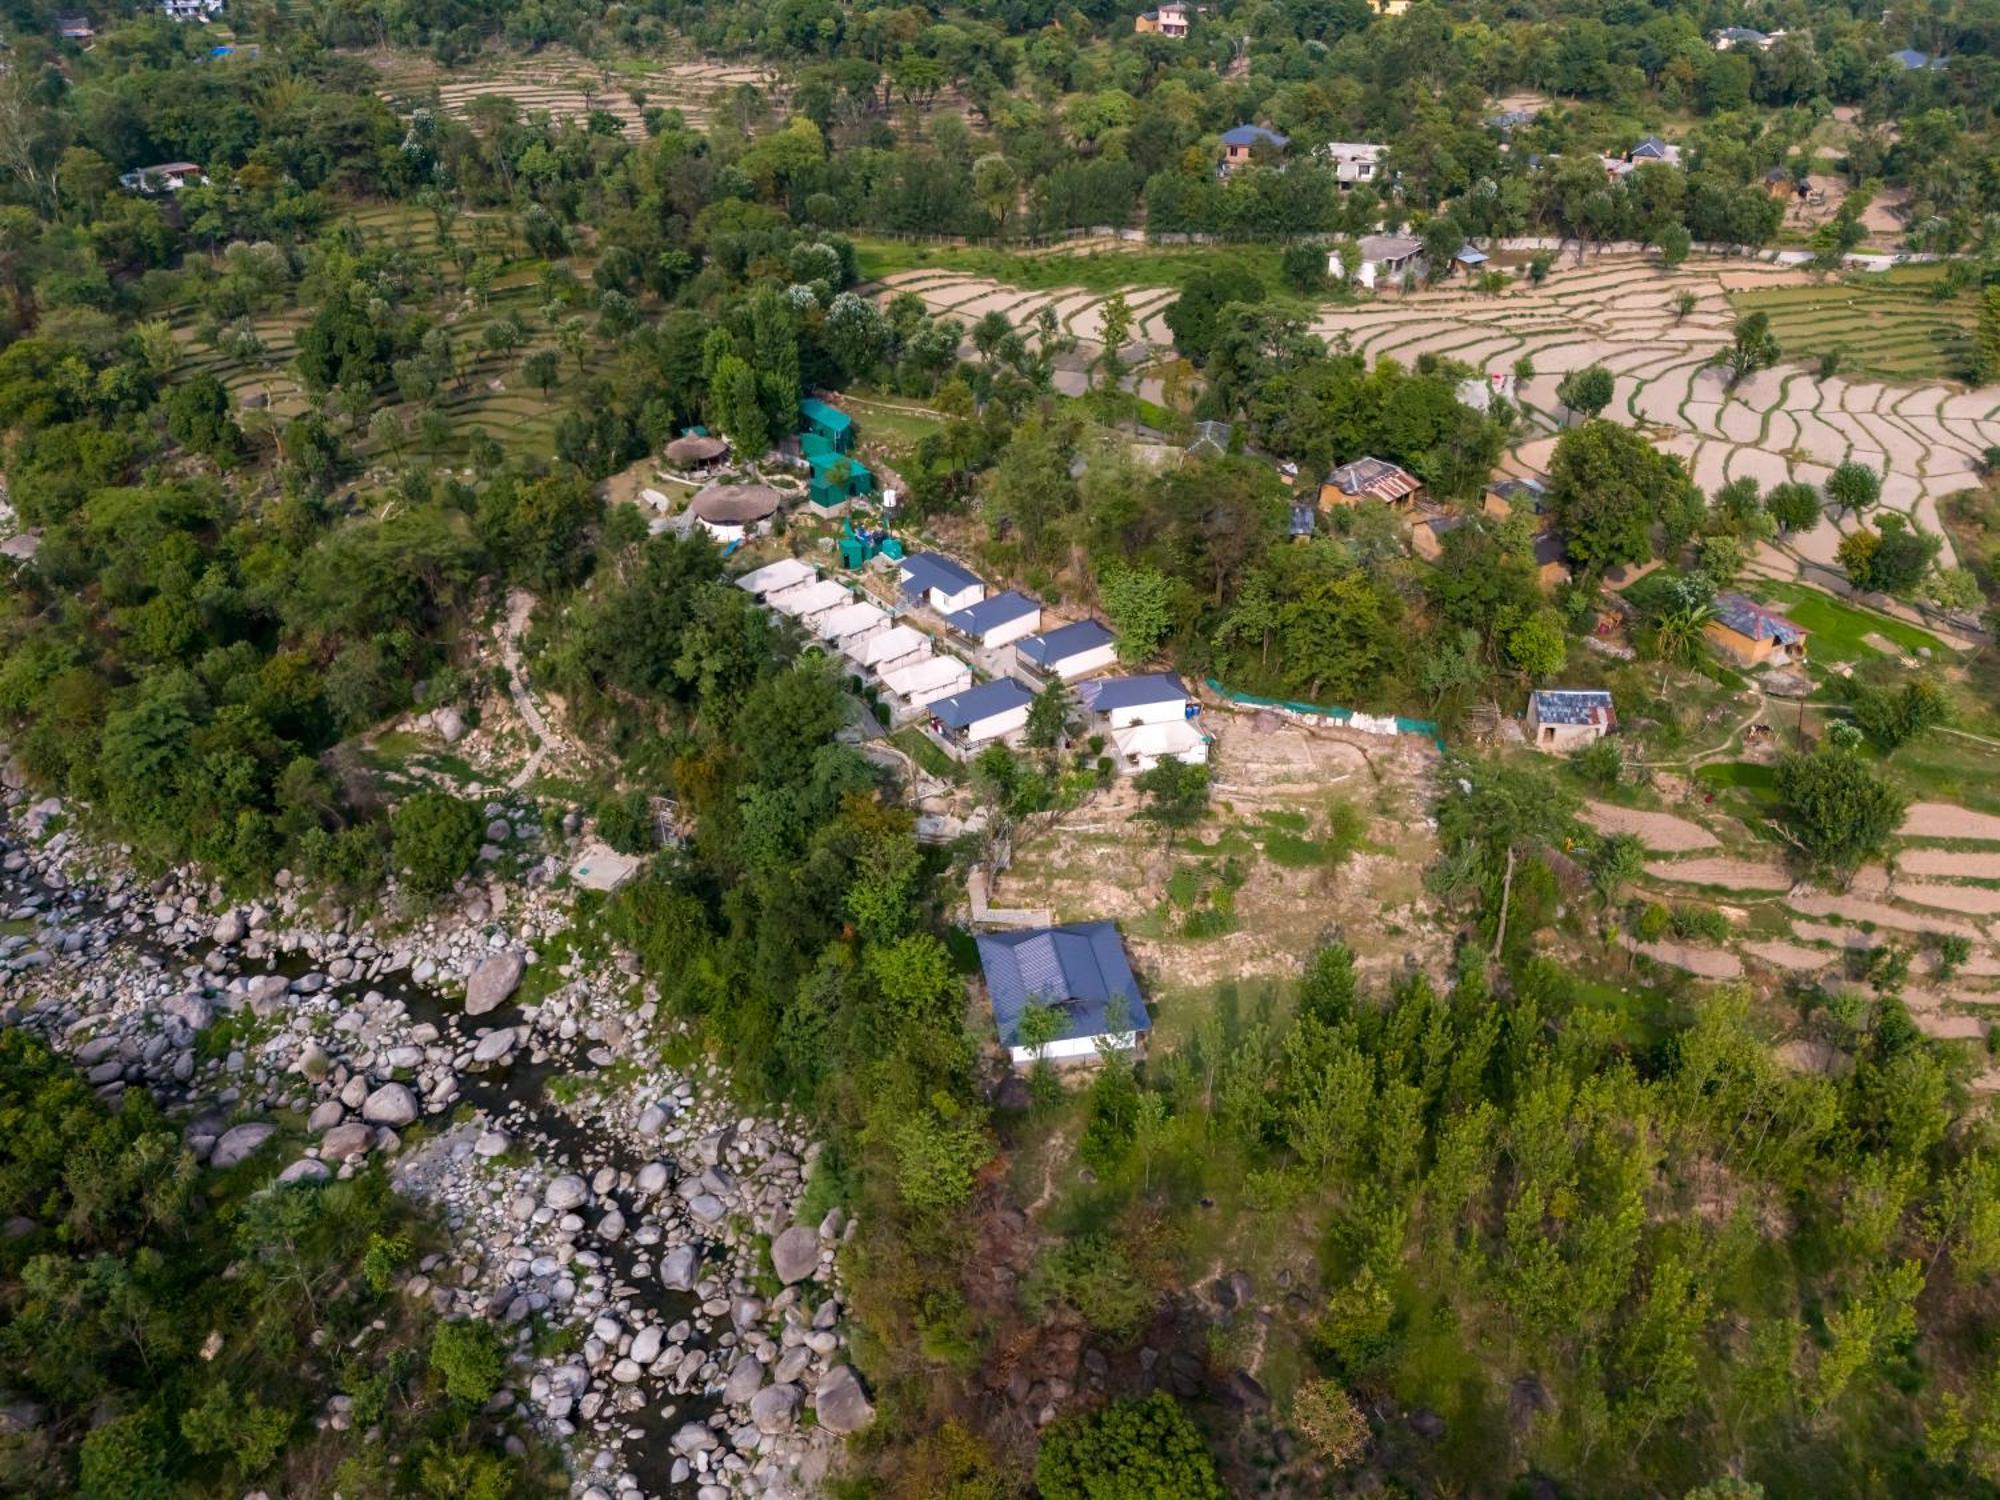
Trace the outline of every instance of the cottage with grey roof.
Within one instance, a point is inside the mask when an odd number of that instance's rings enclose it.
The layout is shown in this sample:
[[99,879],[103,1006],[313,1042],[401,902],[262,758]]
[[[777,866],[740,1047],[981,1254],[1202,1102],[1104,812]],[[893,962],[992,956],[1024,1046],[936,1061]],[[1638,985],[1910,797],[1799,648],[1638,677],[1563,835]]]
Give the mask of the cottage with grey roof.
[[904,597],[913,603],[926,604],[941,615],[950,615],[985,598],[985,585],[979,577],[961,564],[938,553],[917,553],[905,557],[900,562],[899,582]]
[[984,647],[992,648],[1014,642],[1033,633],[1040,625],[1040,606],[1037,601],[1016,591],[1011,590],[987,598],[945,617],[945,623],[948,628]]
[[[987,991],[999,1037],[1017,1065],[1095,1057],[1100,1043],[1120,1051],[1132,1051],[1151,1028],[1145,1005],[1114,922],[1099,921],[981,935],[976,939]],[[1022,1045],[1021,1021],[1031,1005],[1056,1011],[1056,1036],[1039,1047]]]

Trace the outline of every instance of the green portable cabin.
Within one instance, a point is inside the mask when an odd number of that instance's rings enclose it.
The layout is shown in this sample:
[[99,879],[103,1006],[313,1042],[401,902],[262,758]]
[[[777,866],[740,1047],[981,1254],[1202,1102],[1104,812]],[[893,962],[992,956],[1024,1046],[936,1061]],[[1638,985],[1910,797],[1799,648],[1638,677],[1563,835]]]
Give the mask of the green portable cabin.
[[808,453],[807,457],[812,473],[809,488],[810,502],[823,510],[832,510],[873,492],[874,482],[872,473],[862,461],[837,453]]
[[814,398],[806,398],[799,405],[802,448],[810,455],[811,450],[805,447],[807,440],[816,437],[822,439],[840,453],[851,451],[855,437],[855,427],[851,417],[826,403]]

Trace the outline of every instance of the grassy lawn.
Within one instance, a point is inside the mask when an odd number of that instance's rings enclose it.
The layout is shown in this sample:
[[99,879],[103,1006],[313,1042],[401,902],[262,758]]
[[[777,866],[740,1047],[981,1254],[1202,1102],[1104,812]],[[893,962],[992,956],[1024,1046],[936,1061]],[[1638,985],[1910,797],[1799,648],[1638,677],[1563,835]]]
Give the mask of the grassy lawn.
[[1782,348],[1794,359],[1811,360],[1831,350],[1843,354],[1843,372],[1902,381],[1964,379],[1971,359],[1971,336],[1977,315],[1976,293],[1966,292],[1938,301],[1931,293],[1944,274],[1941,267],[1913,266],[1882,273],[1849,273],[1814,286],[1756,288],[1731,293],[1731,301],[1740,312],[1766,311]]
[[1770,582],[1758,585],[1769,600],[1783,604],[1785,613],[1811,634],[1807,649],[1814,660],[1853,661],[1881,654],[1863,639],[1871,633],[1893,642],[1907,652],[1926,647],[1939,657],[1951,654],[1935,636],[1906,622],[1840,601],[1822,592],[1800,584]]
[[913,449],[922,438],[943,429],[948,419],[915,402],[874,392],[864,388],[843,391],[840,396],[841,404],[850,410],[866,441],[882,443],[893,451],[900,453]]
[[[861,235],[854,240],[860,274],[867,280],[911,270],[939,270],[982,276],[1027,290],[1073,287],[1106,294],[1130,286],[1180,286],[1197,270],[1214,268],[1218,252],[1215,247],[1097,251],[1073,255],[1057,254],[1027,255],[983,247],[941,245],[873,239]],[[1232,264],[1253,272],[1273,295],[1290,295],[1279,275],[1279,250],[1271,245],[1233,245],[1226,252]]]
[[889,736],[889,743],[911,756],[922,770],[935,777],[955,781],[963,779],[964,769],[926,735],[911,725]]

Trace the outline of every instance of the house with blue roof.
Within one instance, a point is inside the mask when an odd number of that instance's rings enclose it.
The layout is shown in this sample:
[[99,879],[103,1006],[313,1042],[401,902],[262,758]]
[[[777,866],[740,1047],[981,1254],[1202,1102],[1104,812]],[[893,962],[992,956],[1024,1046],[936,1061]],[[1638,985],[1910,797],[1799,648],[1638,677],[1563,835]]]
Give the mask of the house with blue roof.
[[951,615],[985,598],[985,585],[979,577],[961,564],[938,553],[918,553],[905,556],[899,563],[899,583],[903,596],[912,603],[926,605],[943,615]]
[[[1120,1051],[1134,1050],[1151,1027],[1145,1004],[1114,922],[1099,921],[980,935],[976,940],[987,992],[1000,1040],[1017,1066],[1093,1058],[1101,1044]],[[1056,1037],[1038,1048],[1021,1044],[1021,1020],[1031,1005],[1057,1012]]]
[[1611,693],[1601,690],[1544,689],[1531,693],[1527,722],[1530,741],[1536,749],[1549,753],[1568,753],[1605,736],[1616,723]]
[[1267,155],[1282,155],[1289,146],[1289,139],[1282,134],[1260,126],[1245,124],[1226,131],[1221,136],[1224,153],[1220,169],[1224,175],[1242,166],[1250,164],[1260,149]]
[[1070,681],[1109,666],[1115,661],[1115,637],[1107,627],[1094,620],[1082,620],[1022,639],[1016,646],[1017,659],[1043,676]]
[[982,646],[990,648],[1015,642],[1033,633],[1040,626],[1040,605],[1037,601],[1016,591],[1010,590],[983,600],[945,617],[947,627]]
[[932,702],[929,707],[933,729],[960,748],[988,743],[1025,728],[1034,696],[1025,686],[1011,678],[998,678]]
[[1704,635],[1718,651],[1743,667],[1761,666],[1779,652],[1789,661],[1805,660],[1807,632],[1783,614],[1776,612],[1737,592],[1725,592],[1715,596],[1713,617],[1704,625]]
[[1097,679],[1080,685],[1077,696],[1086,708],[1105,717],[1112,730],[1139,724],[1178,722],[1193,718],[1199,709],[1178,676],[1167,672],[1124,677]]
[[1942,56],[1935,56],[1916,49],[1902,49],[1890,54],[1890,61],[1896,64],[1902,71],[1933,71],[1942,69],[1947,62]]

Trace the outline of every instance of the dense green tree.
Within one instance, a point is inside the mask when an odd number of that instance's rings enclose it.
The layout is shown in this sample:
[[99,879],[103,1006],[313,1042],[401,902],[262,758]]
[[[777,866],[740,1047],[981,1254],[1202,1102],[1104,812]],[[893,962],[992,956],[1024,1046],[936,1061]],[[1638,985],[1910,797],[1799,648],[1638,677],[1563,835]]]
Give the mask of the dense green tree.
[[1171,1397],[1160,1391],[1143,1399],[1115,1402],[1095,1413],[1065,1417],[1046,1430],[1035,1461],[1035,1485],[1045,1500],[1221,1500],[1225,1493],[1202,1437]]
[[1829,746],[1812,753],[1789,754],[1778,766],[1777,787],[1786,830],[1812,865],[1844,878],[1865,860],[1881,854],[1900,826],[1908,799],[1852,750]]
[[1569,555],[1592,570],[1643,561],[1653,555],[1652,527],[1667,519],[1672,508],[1685,505],[1693,488],[1678,460],[1660,451],[1634,430],[1600,419],[1564,433],[1557,445],[1550,468],[1552,502]]
[[468,869],[479,846],[481,827],[478,810],[472,803],[443,791],[423,791],[412,794],[397,806],[391,816],[394,861],[408,887],[421,895],[441,895]]

